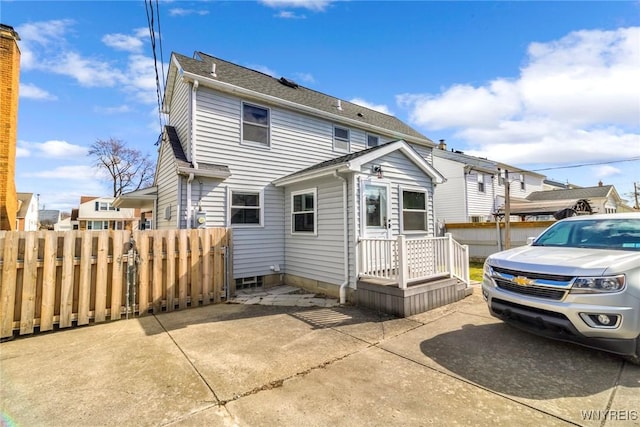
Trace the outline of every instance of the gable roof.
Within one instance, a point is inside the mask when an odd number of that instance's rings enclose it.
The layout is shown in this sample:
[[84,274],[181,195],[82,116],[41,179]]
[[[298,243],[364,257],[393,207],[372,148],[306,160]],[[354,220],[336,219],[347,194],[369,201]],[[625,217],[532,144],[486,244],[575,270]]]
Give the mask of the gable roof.
[[[201,84],[248,99],[253,99],[273,105],[278,105],[291,110],[303,111],[309,114],[324,116],[331,120],[398,139],[406,139],[429,146],[435,145],[432,141],[397,118],[302,86],[283,78],[278,79],[258,71],[247,68],[201,52],[196,52],[197,60],[177,53],[173,53],[168,76],[163,109],[168,112],[173,91],[171,81],[179,74],[189,80],[196,80]],[[215,66],[215,74],[211,73]]]
[[488,159],[471,156],[459,151],[447,151],[446,149],[436,148],[432,151],[433,158],[441,158],[463,164],[463,166],[470,170],[476,170],[488,173],[498,173],[498,168],[497,163]]
[[421,156],[404,140],[398,140],[360,151],[334,158],[314,165],[273,181],[274,185],[279,186],[283,186],[311,179],[333,174],[335,172],[360,172],[363,165],[395,151],[401,151],[426,174],[430,176],[436,183],[441,183],[446,180],[438,171]]
[[533,201],[553,200],[576,199],[581,199],[604,198],[608,197],[612,190],[615,192],[613,185],[602,185],[604,186],[599,186],[560,190],[546,191],[538,191],[530,193],[527,197],[528,200]]
[[17,214],[17,218],[25,218],[27,214],[28,210],[33,198],[33,193],[23,193],[19,192],[15,194],[17,194],[17,198],[19,202],[19,208]]

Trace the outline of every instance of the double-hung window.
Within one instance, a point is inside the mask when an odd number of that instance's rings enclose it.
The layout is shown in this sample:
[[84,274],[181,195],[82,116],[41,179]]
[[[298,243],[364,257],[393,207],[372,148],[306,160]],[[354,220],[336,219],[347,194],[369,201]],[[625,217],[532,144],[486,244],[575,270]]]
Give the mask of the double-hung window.
[[525,175],[521,173],[519,176],[520,180],[520,187],[523,192],[526,188],[525,181]]
[[369,148],[378,146],[380,144],[379,137],[375,135],[367,134],[367,147]]
[[245,103],[243,103],[242,108],[243,108],[242,117],[243,121],[242,126],[242,141],[249,143],[262,145],[266,147],[270,147],[270,114],[269,109]]
[[340,151],[349,152],[350,148],[350,134],[349,129],[336,126],[334,128],[333,147],[334,151]]
[[417,190],[402,190],[402,207],[403,231],[427,231],[427,196],[426,192]]
[[292,193],[292,202],[291,206],[292,218],[292,233],[302,233],[317,234],[316,228],[317,210],[317,206],[316,202],[317,198],[317,191],[315,188],[300,191]]
[[484,193],[485,191],[484,174],[480,173],[478,173],[477,176],[478,192]]
[[229,196],[230,204],[229,211],[230,224],[235,226],[239,225],[258,226],[262,224],[263,196],[263,192],[259,191],[232,190],[229,191]]

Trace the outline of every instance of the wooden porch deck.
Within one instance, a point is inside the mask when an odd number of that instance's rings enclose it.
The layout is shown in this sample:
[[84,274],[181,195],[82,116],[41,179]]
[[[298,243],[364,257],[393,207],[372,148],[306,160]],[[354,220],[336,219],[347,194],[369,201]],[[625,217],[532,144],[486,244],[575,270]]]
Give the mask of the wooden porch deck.
[[410,284],[407,288],[400,288],[397,281],[377,278],[362,278],[357,281],[356,304],[365,307],[400,317],[406,317],[424,312],[461,300],[472,293],[472,289],[459,279],[448,277]]

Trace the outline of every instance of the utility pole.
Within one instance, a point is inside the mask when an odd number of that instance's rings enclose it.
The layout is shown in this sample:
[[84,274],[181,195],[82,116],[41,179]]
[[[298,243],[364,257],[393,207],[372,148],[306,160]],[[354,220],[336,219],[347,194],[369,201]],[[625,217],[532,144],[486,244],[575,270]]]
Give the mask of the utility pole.
[[639,210],[640,209],[639,200],[639,191],[637,182],[634,182],[634,192],[635,204],[634,208],[637,210]]
[[505,230],[505,236],[504,249],[511,249],[510,226],[510,189],[509,172],[505,168]]

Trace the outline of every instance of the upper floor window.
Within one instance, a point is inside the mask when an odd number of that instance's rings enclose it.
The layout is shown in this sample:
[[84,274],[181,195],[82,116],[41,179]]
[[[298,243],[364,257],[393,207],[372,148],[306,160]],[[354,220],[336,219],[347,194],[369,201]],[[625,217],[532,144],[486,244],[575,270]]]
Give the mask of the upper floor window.
[[111,203],[109,202],[100,202],[96,201],[95,204],[95,211],[118,211],[121,209],[113,207]]
[[269,109],[249,104],[243,103],[243,111],[242,138],[243,142],[257,143],[266,146],[270,146],[270,118]]
[[504,173],[503,171],[499,171],[498,174],[498,185],[503,187],[505,179]]
[[292,193],[292,233],[309,233],[316,234],[317,205],[315,203],[317,191],[316,189],[310,189]]
[[263,201],[262,192],[256,191],[230,190],[229,200],[230,198],[230,225],[261,225],[262,219],[262,205]]
[[350,134],[349,129],[336,126],[334,128],[333,148],[337,151],[344,151],[348,152],[350,148]]
[[524,191],[526,187],[525,186],[525,176],[524,174],[520,174],[519,176],[520,180],[520,189]]
[[380,144],[379,137],[375,135],[372,135],[368,134],[367,137],[367,146],[368,148],[377,146]]
[[484,174],[478,173],[477,176],[478,191],[484,193],[485,191]]
[[422,191],[402,190],[402,225],[403,231],[427,231],[427,204],[426,206],[427,197],[426,193]]

